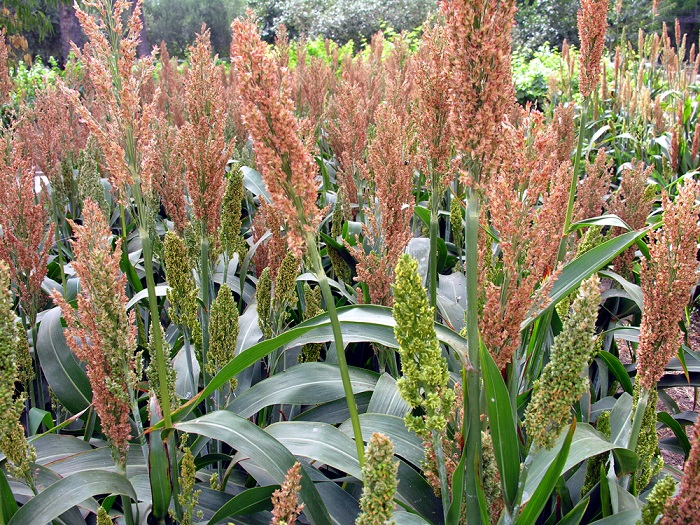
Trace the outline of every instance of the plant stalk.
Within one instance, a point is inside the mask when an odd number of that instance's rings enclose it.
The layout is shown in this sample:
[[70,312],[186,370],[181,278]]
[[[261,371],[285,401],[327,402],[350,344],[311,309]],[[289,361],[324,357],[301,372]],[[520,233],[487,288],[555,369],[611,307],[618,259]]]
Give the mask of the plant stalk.
[[466,320],[468,351],[470,366],[467,370],[467,396],[464,396],[465,413],[469,419],[469,429],[466,439],[466,491],[465,498],[467,523],[481,524],[481,515],[478,494],[478,489],[480,482],[481,425],[480,418],[480,370],[478,316],[478,239],[480,204],[479,195],[470,187],[466,199],[466,217],[465,246],[467,302]]
[[141,238],[142,244],[144,264],[148,293],[148,299],[151,318],[151,323],[156,353],[156,363],[158,375],[160,394],[160,400],[163,413],[163,420],[166,428],[170,428],[172,424],[170,409],[170,402],[165,357],[163,349],[163,338],[159,318],[159,313],[155,288],[152,246],[148,230],[143,225],[139,229],[139,234]]
[[344,391],[348,407],[360,466],[364,466],[364,445],[357,406],[355,400],[350,379],[341,328],[331,289],[322,264],[321,256],[318,250],[315,237],[311,234],[307,234],[305,239],[308,247],[310,259],[311,259],[331,322],[339,367]]

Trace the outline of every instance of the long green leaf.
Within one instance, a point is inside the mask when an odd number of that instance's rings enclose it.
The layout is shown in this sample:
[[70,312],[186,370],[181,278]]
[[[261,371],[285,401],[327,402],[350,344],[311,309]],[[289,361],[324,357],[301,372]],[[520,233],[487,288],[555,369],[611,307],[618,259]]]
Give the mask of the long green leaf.
[[567,459],[576,427],[576,421],[574,420],[555,459],[550,465],[545,474],[533,493],[527,504],[518,517],[515,525],[533,525],[547,502],[559,479],[564,470]]
[[596,359],[601,359],[619,382],[623,388],[628,394],[632,395],[633,391],[633,385],[628,373],[618,358],[609,352],[601,351],[596,357]]
[[500,472],[504,498],[507,509],[511,509],[516,499],[520,472],[519,449],[513,410],[510,401],[509,393],[499,369],[489,352],[481,344],[481,354],[483,378],[486,395],[486,405],[496,461]]
[[13,516],[17,512],[18,508],[16,501],[7,481],[4,471],[0,470],[0,525],[6,525]]
[[[280,485],[284,482],[287,471],[293,466],[296,461],[295,457],[278,441],[269,434],[251,422],[227,411],[219,410],[208,414],[200,418],[176,424],[175,428],[184,432],[193,433],[201,435],[227,443],[268,473]],[[327,509],[313,483],[306,472],[302,468],[302,475],[300,496],[305,505],[305,513],[311,522],[318,525],[331,523]]]
[[560,301],[574,291],[582,281],[604,267],[617,256],[628,248],[647,233],[646,229],[638,231],[628,232],[607,241],[578,257],[565,266],[554,283],[545,303],[536,306],[529,317],[521,324],[521,330],[525,329],[546,311],[553,307]]
[[271,501],[271,497],[274,491],[280,488],[280,485],[270,485],[268,486],[250,488],[237,495],[222,506],[212,517],[209,521],[209,525],[213,525],[225,520],[229,517],[248,514],[264,510],[269,510],[272,506]]
[[[307,405],[318,404],[342,398],[344,394],[339,367],[323,363],[302,363],[292,367],[286,371],[268,378],[255,385],[236,398],[226,409],[245,418],[249,418],[263,408],[275,404],[303,404]],[[349,368],[354,393],[369,391],[373,389],[377,382],[377,377],[375,373],[356,368]]]
[[61,309],[57,307],[46,312],[39,327],[36,348],[42,368],[51,389],[64,407],[72,414],[76,414],[84,410],[90,405],[92,398],[92,393],[89,381],[86,374],[76,357],[67,345],[61,321]]
[[584,498],[565,516],[559,521],[558,525],[579,525],[588,507],[589,502],[590,502],[589,498]]
[[[257,343],[239,354],[222,368],[210,381],[205,389],[172,414],[173,421],[181,421],[202,401],[242,371],[277,349],[286,345],[297,345],[309,342],[328,342],[333,340],[332,328],[328,315],[323,314],[285,332],[274,338]],[[355,305],[337,309],[345,342],[379,342],[393,348],[398,347],[393,331],[395,323],[390,308],[368,305]],[[457,333],[435,322],[436,333],[439,339],[459,353],[465,362],[466,341]],[[164,426],[161,421],[151,429],[157,430]]]
[[671,415],[663,411],[657,412],[657,419],[671,429],[678,440],[682,448],[686,457],[689,455],[691,446],[687,435],[679,423]]
[[49,523],[73,507],[79,505],[87,499],[99,494],[115,494],[124,495],[136,500],[136,494],[130,482],[121,474],[97,470],[77,473],[60,480],[50,486],[30,500],[15,513],[7,525],[33,525]]

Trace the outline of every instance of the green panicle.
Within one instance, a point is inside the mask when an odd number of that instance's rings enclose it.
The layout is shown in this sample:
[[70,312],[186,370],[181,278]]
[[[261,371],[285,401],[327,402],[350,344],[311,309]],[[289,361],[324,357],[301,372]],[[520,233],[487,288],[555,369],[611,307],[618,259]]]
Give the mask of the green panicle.
[[[223,284],[211,305],[209,330],[210,340],[206,366],[207,373],[213,376],[234,357],[239,333],[239,310],[228,285]],[[237,380],[231,379],[230,384],[232,390],[236,389]]]
[[21,333],[16,351],[17,381],[23,385],[27,386],[34,378],[35,374],[33,366],[33,362],[31,357],[27,337],[21,337]]
[[396,324],[394,331],[399,346],[403,375],[397,382],[400,394],[413,409],[421,409],[423,416],[406,415],[406,426],[425,438],[433,431],[441,432],[445,428],[454,400],[454,391],[447,388],[449,374],[446,361],[441,352],[434,326],[434,308],[430,307],[421,279],[417,271],[417,261],[405,253],[399,259],[395,269],[395,283],[392,287],[394,300],[393,314]]
[[268,268],[264,269],[258,280],[256,291],[256,308],[258,316],[258,322],[263,334],[264,338],[268,339],[272,338],[272,326],[270,320],[271,316],[272,290],[272,285]]
[[238,164],[235,164],[228,178],[225,192],[222,200],[221,219],[219,230],[219,241],[222,250],[232,258],[234,253],[238,253],[241,262],[247,253],[247,246],[241,234],[242,221],[241,220],[242,203],[244,196],[244,184],[243,175]]
[[464,225],[462,207],[460,199],[453,197],[450,201],[450,222],[452,233],[452,240],[456,247],[462,247],[463,239]]
[[173,232],[168,232],[165,237],[163,249],[163,256],[165,264],[167,282],[169,287],[166,293],[166,297],[170,304],[169,315],[174,323],[188,331],[191,340],[198,352],[201,352],[202,338],[202,332],[198,317],[198,305],[197,300],[198,292],[192,274],[188,256],[188,250],[184,241]]
[[104,507],[100,506],[98,509],[97,516],[96,525],[113,525],[113,521],[112,521]]
[[602,233],[602,227],[593,225],[587,228],[577,247],[576,258],[577,258],[605,242],[607,235]]
[[389,437],[375,432],[371,437],[365,450],[365,462],[362,468],[363,491],[360,501],[361,512],[355,521],[355,525],[391,525],[395,523],[393,518],[394,498],[398,483],[397,476],[399,462],[394,460],[394,446]]
[[533,387],[532,398],[525,413],[525,424],[529,440],[539,447],[551,448],[562,431],[571,421],[571,408],[588,388],[588,378],[583,375],[584,368],[590,360],[595,348],[594,332],[600,300],[599,280],[596,275],[581,284],[578,295],[572,304],[569,316],[565,319],[561,333],[555,338],[551,348],[551,358]]
[[15,383],[19,378],[17,366],[17,354],[23,347],[21,340],[24,335],[20,327],[15,321],[15,315],[12,308],[12,298],[10,290],[9,270],[5,262],[0,261],[0,415],[0,451],[6,456],[7,462],[6,467],[9,474],[19,480],[26,482],[30,487],[34,487],[34,482],[31,464],[35,461],[36,455],[34,447],[28,444],[20,418],[24,409],[24,394],[14,398],[15,388]]
[[663,515],[664,509],[668,500],[673,496],[676,491],[676,483],[672,477],[666,476],[655,484],[652,490],[648,496],[642,510],[642,516],[636,525],[656,525],[658,517]]
[[[317,316],[323,312],[321,304],[321,287],[311,288],[308,284],[304,284],[304,299],[305,307],[302,319],[307,320]],[[308,343],[303,345],[299,358],[299,362],[316,362],[320,360],[323,343]]]
[[[649,483],[652,477],[660,472],[663,467],[663,460],[660,453],[658,437],[656,430],[658,393],[655,388],[649,391],[648,401],[643,417],[635,451],[637,453],[639,460],[635,476],[635,489],[637,494],[641,493]],[[642,389],[638,382],[635,382],[633,394],[634,403],[633,403],[635,411],[637,404]]]
[[[588,460],[585,480],[580,493],[582,498],[598,483],[601,472],[601,467],[605,465],[609,456],[608,452],[594,456]],[[596,422],[596,430],[602,434],[609,440],[611,433],[610,420],[610,411],[604,411],[599,416]]]
[[105,218],[109,219],[110,211],[110,207],[106,197],[105,187],[102,185],[97,158],[97,151],[88,142],[88,147],[81,152],[78,159],[77,172],[77,185],[78,197],[81,203],[89,197],[95,202],[103,213]]
[[281,264],[276,277],[274,289],[275,310],[280,312],[288,306],[296,303],[296,279],[298,275],[299,263],[294,254],[290,251],[285,256]]
[[179,523],[182,525],[192,525],[194,513],[194,509],[197,503],[202,490],[195,490],[196,476],[196,468],[193,455],[190,448],[186,446],[187,435],[183,434],[180,445],[181,450],[183,454],[181,461],[179,481],[180,492],[177,496],[177,498],[182,510],[182,518]]
[[494,524],[498,522],[504,504],[500,484],[500,478],[494,450],[492,438],[490,432],[481,431],[482,443],[482,463],[481,478],[489,514]]

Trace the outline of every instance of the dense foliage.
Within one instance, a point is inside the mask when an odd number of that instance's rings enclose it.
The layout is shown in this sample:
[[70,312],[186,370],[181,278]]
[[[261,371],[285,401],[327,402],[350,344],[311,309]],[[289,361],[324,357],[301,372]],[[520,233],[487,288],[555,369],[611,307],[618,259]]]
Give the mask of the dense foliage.
[[89,42],[66,66],[8,68],[10,50],[0,37],[0,102],[2,106],[0,191],[0,524],[144,524],[157,523],[316,524],[688,524],[697,522],[700,484],[700,422],[694,405],[679,404],[674,388],[700,387],[700,355],[693,346],[692,299],[698,280],[700,130],[697,57],[680,32],[638,33],[606,55],[608,1],[584,0],[577,15],[579,45],[553,52],[541,47],[530,62],[511,50],[516,1],[447,0],[419,36],[376,33],[358,52],[323,38],[296,43],[281,29],[268,45],[256,20],[238,17],[231,26],[230,63],[216,60],[212,32],[201,30],[181,63],[166,50],[139,59],[140,2],[94,0],[76,12]]

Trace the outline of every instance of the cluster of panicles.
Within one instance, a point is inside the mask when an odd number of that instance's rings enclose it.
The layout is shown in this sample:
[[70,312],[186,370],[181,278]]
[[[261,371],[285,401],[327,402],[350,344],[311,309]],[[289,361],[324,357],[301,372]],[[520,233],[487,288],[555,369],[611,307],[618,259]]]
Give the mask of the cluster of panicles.
[[184,102],[188,120],[183,124],[178,137],[178,148],[184,159],[185,167],[185,179],[194,217],[200,221],[210,235],[216,233],[219,226],[221,205],[225,183],[225,169],[228,158],[224,131],[226,122],[222,80],[211,53],[209,30],[205,30],[197,36],[195,44],[190,47],[189,68],[184,79]]
[[644,312],[640,329],[639,345],[637,350],[638,364],[637,381],[648,390],[654,389],[668,362],[676,353],[680,345],[682,336],[678,325],[689,300],[691,288],[697,283],[697,246],[700,229],[695,202],[698,195],[698,184],[692,180],[682,185],[675,200],[671,202],[667,194],[663,196],[663,227],[649,233],[650,260],[643,260],[640,278],[644,299]]
[[368,131],[374,122],[375,112],[384,95],[384,65],[382,59],[384,39],[380,31],[372,38],[369,56],[359,54],[354,58],[348,57],[343,61],[341,78],[329,102],[326,114],[327,122],[328,141],[338,161],[338,183],[350,205],[358,203],[358,187],[360,171],[364,165],[365,153],[368,141]]
[[612,159],[608,159],[605,149],[598,150],[598,152],[593,163],[587,161],[586,166],[586,176],[578,185],[575,204],[574,215],[574,222],[601,215],[605,204],[604,198],[606,195],[610,186],[612,166]]
[[239,254],[239,265],[247,253],[247,245],[241,234],[242,221],[241,219],[242,203],[244,196],[244,182],[243,175],[239,166],[234,165],[228,177],[221,207],[221,221],[218,234],[219,243],[222,251],[226,253],[229,258],[232,258],[235,253]]
[[393,317],[396,322],[394,332],[398,343],[403,375],[397,382],[400,394],[413,409],[419,408],[423,410],[424,416],[406,415],[406,425],[421,435],[426,436],[432,431],[442,431],[446,426],[448,416],[452,409],[455,393],[447,387],[449,376],[446,361],[442,354],[434,326],[434,308],[430,307],[421,279],[417,271],[417,261],[405,253],[398,261],[395,271]]
[[[653,170],[652,166],[645,167],[642,162],[635,161],[628,165],[623,166],[619,188],[610,197],[607,203],[607,212],[617,215],[633,230],[639,230],[645,226],[647,217],[651,211],[655,195],[654,186],[646,184]],[[635,248],[633,247],[622,253],[615,261],[615,268],[617,272],[626,277],[630,276],[635,258]],[[616,236],[623,232],[621,228],[614,228],[612,234]]]
[[380,433],[374,432],[369,440],[365,452],[365,462],[362,468],[363,491],[360,501],[360,507],[361,511],[355,522],[355,525],[393,525],[394,496],[398,485],[397,475],[399,462],[394,460],[394,447],[390,438]]
[[198,308],[197,298],[198,292],[189,264],[187,247],[182,239],[176,233],[168,232],[165,237],[163,247],[163,256],[168,286],[166,297],[170,304],[169,315],[173,322],[188,331],[192,342],[197,349],[201,349],[202,341],[202,330],[197,316]]
[[[141,184],[146,194],[151,190],[151,175],[143,167],[144,150],[151,141],[151,121],[157,113],[155,100],[148,104],[142,104],[141,96],[142,86],[150,81],[154,69],[153,56],[144,58],[136,68],[137,50],[140,32],[143,26],[141,14],[141,0],[137,0],[132,10],[132,2],[128,0],[117,0],[112,3],[101,0],[86,0],[74,10],[88,41],[82,50],[73,44],[73,53],[89,72],[91,84],[94,90],[94,98],[90,104],[74,90],[68,91],[77,112],[85,122],[90,132],[97,140],[102,150],[111,185],[119,201],[126,205],[129,187],[136,182]],[[125,27],[123,20],[124,13],[130,13]]]
[[129,423],[130,389],[134,389],[137,379],[134,375],[136,338],[135,327],[126,310],[127,298],[125,293],[126,279],[119,269],[121,255],[120,242],[112,249],[111,232],[99,207],[89,199],[83,206],[83,226],[70,221],[76,238],[72,243],[75,256],[73,266],[80,281],[80,291],[77,311],[55,290],[51,296],[60,307],[67,325],[65,332],[68,344],[78,358],[87,363],[87,373],[92,389],[94,406],[111,446],[117,463],[124,467],[131,428]]
[[511,31],[514,24],[515,0],[495,2],[484,0],[442,0],[441,9],[446,21],[447,55],[452,106],[450,115],[451,127],[457,149],[462,156],[462,164],[469,172],[462,175],[463,182],[470,184],[485,184],[496,165],[491,157],[501,148],[501,130],[504,114],[515,99],[511,73]]
[[287,241],[289,249],[300,257],[304,251],[304,237],[315,231],[321,217],[317,205],[316,164],[311,154],[311,145],[300,138],[294,105],[290,96],[289,75],[287,70],[278,68],[274,59],[268,52],[268,46],[260,38],[259,32],[253,20],[238,20],[232,23],[231,63],[236,72],[240,99],[245,122],[252,139],[256,165],[262,176],[270,195],[276,212],[285,219],[287,227]]
[[9,99],[9,95],[13,88],[14,83],[9,74],[8,61],[8,46],[5,37],[4,31],[0,31],[0,105],[4,104]]
[[10,139],[10,150],[0,160],[0,226],[2,233],[0,240],[0,257],[9,266],[12,283],[16,290],[23,311],[31,325],[44,299],[41,286],[47,271],[48,256],[53,240],[53,232],[47,229],[48,215],[44,206],[43,194],[35,195],[35,177],[28,158],[21,154],[16,143]]
[[[415,137],[413,127],[406,110],[405,100],[392,97],[378,106],[376,118],[377,122],[376,135],[368,148],[365,178],[372,183],[377,204],[373,210],[367,210],[371,225],[365,228],[367,237],[373,240],[373,252],[366,254],[361,245],[351,250],[357,261],[357,280],[367,283],[373,304],[391,306],[391,286],[394,267],[399,257],[404,251],[411,237],[410,223],[415,203],[413,192],[414,173],[413,156]],[[387,89],[394,86],[397,91],[402,84],[395,84],[389,79]]]
[[420,148],[420,167],[430,178],[439,177],[440,183],[447,184],[450,179],[451,142],[449,138],[450,99],[446,52],[445,25],[432,24],[425,28],[420,46],[415,57],[414,66],[417,97],[415,120],[420,126],[418,137]]
[[499,258],[490,261],[487,275],[495,274],[495,278],[485,278],[483,285],[484,304],[481,314],[481,331],[484,342],[500,369],[509,363],[520,342],[520,325],[534,304],[552,282],[551,273],[555,271],[558,247],[564,220],[570,170],[569,155],[561,150],[568,147],[568,119],[556,113],[552,124],[546,126],[540,113],[514,108],[502,131],[505,148],[498,156],[499,168],[492,176],[489,186],[485,190],[486,204],[491,226],[499,235]]
[[[239,315],[238,308],[231,291],[227,284],[223,284],[219,290],[217,296],[211,304],[209,330],[210,340],[209,349],[207,353],[205,371],[213,376],[235,356],[239,331]],[[235,378],[230,383],[231,388],[235,390]]]
[[338,80],[335,72],[339,68],[337,50],[337,46],[328,40],[325,41],[326,55],[332,57],[332,62],[326,62],[323,58],[315,56],[307,56],[306,42],[302,40],[296,44],[297,62],[293,72],[294,77],[292,84],[294,88],[293,94],[296,108],[299,113],[307,118],[312,122],[319,122],[326,109],[328,98],[328,94],[334,92]]
[[298,495],[301,489],[301,465],[297,461],[286,473],[285,480],[279,489],[274,492],[272,496],[272,504],[273,504],[271,525],[293,525],[303,509],[304,505],[298,503]]
[[581,48],[580,53],[580,76],[579,87],[582,97],[588,97],[595,89],[598,84],[601,70],[601,59],[605,43],[605,36],[607,29],[607,17],[609,0],[582,0],[580,9],[577,16],[579,35]]
[[660,522],[661,525],[689,525],[697,523],[698,517],[700,514],[700,485],[697,480],[700,479],[700,419],[697,420],[693,428],[693,437],[691,450],[683,469],[683,476],[679,489],[678,494],[669,502],[664,510],[664,516]]
[[8,469],[13,476],[33,486],[33,478],[30,465],[35,461],[35,452],[33,447],[28,444],[20,418],[24,409],[24,400],[22,396],[14,398],[15,388],[15,382],[19,380],[19,371],[17,363],[20,352],[24,351],[21,342],[21,324],[16,324],[15,317],[12,307],[12,299],[7,265],[0,260],[0,413],[4,414],[0,422],[0,451],[6,456]]
[[67,162],[74,165],[78,159],[80,151],[85,148],[87,141],[87,129],[80,121],[66,93],[57,87],[47,85],[44,89],[38,90],[32,105],[24,108],[22,112],[23,116],[18,128],[22,141],[31,155],[32,163],[41,170],[51,183],[53,194],[65,195],[65,190],[70,188],[71,180],[62,180],[62,163]]
[[582,376],[582,372],[592,355],[596,343],[593,338],[600,300],[599,280],[596,275],[581,283],[578,295],[571,306],[571,312],[563,324],[562,330],[552,343],[550,360],[533,386],[532,397],[525,414],[525,425],[529,440],[537,447],[552,448],[564,427],[571,421],[572,406],[588,388],[588,378]]

